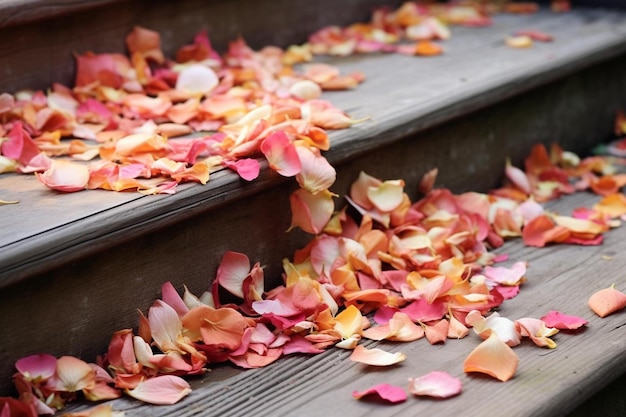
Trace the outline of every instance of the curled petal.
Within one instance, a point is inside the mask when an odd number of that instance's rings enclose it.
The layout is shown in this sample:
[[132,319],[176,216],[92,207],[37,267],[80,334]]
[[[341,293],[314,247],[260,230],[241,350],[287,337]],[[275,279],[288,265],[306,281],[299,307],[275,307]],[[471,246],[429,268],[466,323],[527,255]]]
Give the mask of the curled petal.
[[189,384],[183,379],[179,377],[171,375],[164,375],[148,379],[141,382],[132,390],[126,390],[127,394],[134,398],[151,404],[164,405],[175,404],[191,392]]
[[470,353],[464,362],[464,372],[478,372],[487,374],[501,381],[507,381],[513,377],[517,369],[519,359],[513,350],[497,336],[496,332],[492,332],[488,339],[485,340]]
[[260,170],[260,166],[259,162],[255,159],[249,158],[243,158],[245,159],[240,159],[234,162],[230,161],[225,161],[223,162],[225,166],[235,171],[243,179],[247,181],[251,181],[255,179],[259,176]]
[[63,356],[57,360],[57,365],[56,374],[54,378],[50,380],[52,387],[55,391],[74,392],[86,389],[94,389],[96,381],[95,380],[96,376],[95,372],[91,366],[85,362],[77,358],[70,356]]
[[516,324],[519,328],[519,332],[522,336],[529,337],[537,345],[542,347],[555,348],[557,344],[552,340],[549,337],[557,333],[559,329],[553,328],[548,328],[542,320],[531,318],[523,318],[515,321]]
[[74,192],[84,190],[88,184],[90,176],[88,168],[86,166],[62,160],[53,160],[50,167],[42,174],[36,173],[39,180],[48,187],[63,192]]
[[333,193],[327,190],[323,190],[315,194],[313,194],[304,189],[299,189],[290,195],[290,202],[292,214],[292,222],[290,228],[299,227],[306,232],[313,234],[317,234],[321,232],[329,221],[334,210]]
[[457,378],[453,377],[445,372],[435,371],[414,379],[409,377],[409,392],[418,396],[427,396],[439,398],[448,398],[460,394],[462,390],[462,382]]
[[324,157],[307,146],[296,146],[296,150],[301,164],[301,171],[296,175],[296,179],[301,187],[309,191],[314,194],[329,188],[334,184],[336,177],[336,171]]
[[261,150],[267,159],[271,168],[283,176],[290,177],[300,173],[301,169],[301,165],[296,148],[292,141],[288,138],[284,131],[279,131],[266,138],[261,145]]
[[243,286],[244,281],[250,272],[250,262],[248,257],[244,254],[236,252],[228,251],[223,256],[223,257],[219,267],[218,267],[216,279],[218,283],[232,294],[240,298],[244,299]]
[[404,390],[400,387],[388,384],[379,384],[362,391],[353,391],[352,395],[356,399],[361,399],[364,397],[372,395],[378,396],[378,397],[391,403],[397,403],[406,401],[407,396]]
[[626,307],[626,295],[620,291],[615,289],[613,284],[611,287],[600,290],[595,293],[589,298],[588,303],[589,307],[600,317],[605,317]]
[[400,352],[390,353],[377,348],[367,349],[360,345],[355,347],[355,348],[350,357],[351,360],[368,365],[377,366],[387,366],[396,364],[405,360],[406,359],[406,355]]
[[531,194],[532,188],[529,180],[526,174],[520,169],[516,167],[511,164],[510,160],[508,160],[505,169],[505,173],[508,179],[518,188],[526,194]]
[[344,339],[350,338],[354,335],[360,335],[363,331],[363,317],[361,314],[360,310],[353,305],[350,305],[335,317],[335,330],[339,332]]
[[589,322],[583,318],[578,316],[568,315],[559,312],[554,310],[551,310],[545,315],[541,319],[545,324],[546,326],[555,328],[563,330],[575,330],[580,328]]
[[377,326],[367,329],[363,332],[363,336],[373,340],[381,340],[385,339],[393,341],[404,341],[402,342],[413,341],[422,338],[425,334],[424,330],[421,326],[417,325],[404,313],[400,312],[396,312],[387,324]]
[[472,310],[467,316],[465,321],[469,325],[473,326],[474,331],[482,338],[486,339],[495,332],[501,340],[510,346],[515,346],[521,344],[521,339],[514,322],[505,317],[501,317],[497,312],[492,313],[489,317],[485,318],[476,310]]

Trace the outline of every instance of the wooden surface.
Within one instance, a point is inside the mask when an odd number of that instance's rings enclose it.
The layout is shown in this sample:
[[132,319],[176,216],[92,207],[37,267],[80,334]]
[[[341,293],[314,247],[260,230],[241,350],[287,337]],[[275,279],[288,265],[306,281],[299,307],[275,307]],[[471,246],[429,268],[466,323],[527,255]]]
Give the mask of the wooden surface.
[[[514,378],[504,383],[487,377],[463,374],[462,361],[481,340],[473,333],[461,340],[448,340],[442,345],[431,345],[424,339],[409,343],[371,343],[392,352],[404,352],[408,359],[400,365],[387,368],[366,367],[348,360],[349,351],[333,348],[320,355],[292,355],[262,369],[238,371],[229,366],[219,366],[202,378],[192,379],[193,393],[177,405],[157,407],[142,405],[134,400],[124,399],[112,402],[114,409],[127,411],[130,416],[270,416],[407,416],[424,415],[447,416],[566,416],[589,397],[626,371],[626,315],[624,311],[602,319],[594,315],[587,306],[587,299],[596,290],[615,284],[618,289],[626,290],[626,227],[620,227],[609,232],[603,245],[590,247],[559,245],[539,249],[524,247],[519,241],[511,241],[498,251],[510,255],[509,264],[523,259],[528,262],[527,281],[516,298],[507,301],[498,309],[501,315],[513,320],[524,317],[539,317],[552,309],[586,318],[590,323],[579,333],[560,332],[552,338],[559,344],[556,349],[539,348],[526,340],[514,349],[520,359],[518,370]],[[416,377],[435,370],[446,371],[462,380],[464,388],[460,396],[443,401],[411,397],[404,403],[392,406],[373,402],[353,400],[350,393],[381,383],[388,383],[405,387],[409,377]],[[585,194],[578,194],[551,205],[552,210],[569,214],[574,207],[591,205],[598,198]]]
[[[619,56],[626,51],[626,14],[597,10],[579,10],[571,13],[557,15],[547,12],[529,16],[497,16],[493,28],[453,28],[453,39],[445,44],[446,54],[440,57],[419,58],[396,55],[360,56],[332,61],[345,70],[359,69],[365,72],[368,81],[354,91],[328,94],[329,98],[356,118],[370,116],[372,120],[332,134],[332,148],[327,154],[328,159],[336,165],[424,130],[568,75],[606,59]],[[21,200],[20,204],[0,207],[0,227],[4,232],[0,237],[0,286],[10,284],[60,262],[68,262],[118,242],[110,236],[114,231],[125,239],[160,228],[193,215],[200,207],[204,210],[240,199],[273,185],[281,179],[269,174],[251,184],[242,184],[236,176],[225,172],[214,176],[207,186],[185,186],[174,196],[144,197],[134,194],[85,191],[72,195],[62,195],[46,189],[32,177],[0,176],[0,200]],[[514,50],[504,46],[503,38],[516,30],[531,27],[549,32],[557,38],[552,43],[538,44],[527,50]],[[606,104],[609,118],[624,100],[624,96],[618,94]],[[618,92],[625,81],[618,79],[605,81],[617,83]],[[580,152],[588,142],[579,144]]]

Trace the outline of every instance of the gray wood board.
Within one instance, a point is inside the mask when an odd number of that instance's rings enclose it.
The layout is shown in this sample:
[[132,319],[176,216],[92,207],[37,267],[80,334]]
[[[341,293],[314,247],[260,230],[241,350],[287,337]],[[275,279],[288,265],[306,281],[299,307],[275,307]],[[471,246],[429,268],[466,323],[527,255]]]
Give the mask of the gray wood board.
[[[369,343],[389,351],[406,353],[408,359],[399,365],[387,368],[366,367],[348,360],[350,351],[332,348],[319,355],[291,355],[263,369],[238,371],[234,367],[219,365],[201,378],[191,379],[193,392],[178,404],[171,406],[150,406],[125,398],[112,402],[114,410],[127,410],[127,416],[240,416],[245,415],[268,416],[328,416],[332,415],[361,416],[369,415],[390,416],[434,415],[439,416],[564,416],[626,371],[626,312],[622,312],[600,319],[586,306],[589,295],[614,283],[622,291],[626,290],[626,230],[623,226],[606,233],[604,244],[597,246],[556,245],[544,248],[526,248],[519,239],[509,242],[497,252],[509,254],[508,265],[516,261],[528,261],[527,281],[516,298],[507,301],[498,309],[501,315],[513,320],[524,317],[539,317],[553,309],[569,314],[582,316],[590,322],[585,329],[576,333],[562,331],[552,338],[559,344],[556,349],[539,348],[527,340],[513,349],[520,358],[518,370],[513,379],[503,382],[481,375],[463,373],[463,360],[481,340],[472,332],[462,340],[447,340],[445,344],[431,345],[424,339],[409,343]],[[444,401],[411,397],[402,404],[390,405],[353,399],[351,394],[381,383],[388,383],[407,388],[409,377],[417,377],[436,370],[445,371],[462,380],[463,394]],[[550,204],[551,209],[562,214],[570,214],[572,209],[582,206],[590,207],[598,198],[586,193],[580,193]]]
[[[527,16],[499,15],[494,19],[495,25],[487,28],[471,28],[453,27],[453,38],[444,44],[447,54],[437,57],[421,58],[396,55],[371,55],[329,60],[345,71],[362,70],[368,80],[354,91],[326,94],[328,98],[356,118],[370,116],[372,120],[354,126],[350,129],[331,133],[332,149],[326,153],[329,160],[336,164],[401,139],[409,135],[487,106],[622,53],[626,50],[626,14],[612,11],[579,9],[567,14],[554,14],[547,11]],[[186,185],[174,196],[146,197],[136,194],[88,191],[65,196],[46,189],[33,177],[20,177],[10,174],[0,176],[0,199],[22,201],[15,205],[0,206],[0,229],[4,232],[0,238],[0,285],[7,285],[22,277],[61,262],[67,262],[118,242],[171,224],[213,206],[232,202],[268,188],[284,180],[267,172],[251,184],[244,184],[232,172],[220,171],[206,186]],[[537,43],[531,49],[517,50],[504,47],[504,37],[518,30],[529,28],[544,30],[556,37],[552,43]],[[62,259],[56,254],[66,250]]]

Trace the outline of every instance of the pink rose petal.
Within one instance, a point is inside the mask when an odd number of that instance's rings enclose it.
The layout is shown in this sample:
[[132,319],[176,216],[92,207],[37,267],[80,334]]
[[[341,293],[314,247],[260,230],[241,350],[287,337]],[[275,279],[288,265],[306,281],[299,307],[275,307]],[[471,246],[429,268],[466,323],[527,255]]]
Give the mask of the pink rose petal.
[[541,319],[545,323],[547,327],[551,327],[563,330],[575,330],[580,328],[589,322],[582,317],[564,314],[554,310],[551,310],[545,315]]
[[183,378],[171,375],[164,375],[148,379],[141,382],[132,390],[126,390],[127,394],[134,398],[151,404],[164,405],[175,404],[192,391],[189,385]]
[[398,403],[406,401],[407,396],[404,390],[400,387],[388,384],[379,384],[362,391],[353,391],[352,395],[356,399],[361,399],[366,396],[375,395],[382,399],[391,403]]
[[411,378],[409,380],[409,392],[418,396],[429,396],[439,398],[448,398],[460,394],[462,390],[462,385],[461,381],[445,372],[435,371],[415,379]]

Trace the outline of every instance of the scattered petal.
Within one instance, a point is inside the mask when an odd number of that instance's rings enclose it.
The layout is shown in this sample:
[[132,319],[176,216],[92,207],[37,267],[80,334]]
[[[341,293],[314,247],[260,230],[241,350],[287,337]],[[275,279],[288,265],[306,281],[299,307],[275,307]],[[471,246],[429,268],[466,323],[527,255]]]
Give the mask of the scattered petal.
[[618,290],[612,285],[611,287],[602,289],[593,294],[589,299],[588,302],[589,307],[600,317],[605,317],[626,307],[626,294]]
[[402,353],[398,352],[394,353],[390,353],[377,348],[367,349],[360,345],[357,345],[349,358],[353,361],[374,366],[388,366],[396,364],[405,360],[406,356]]
[[462,390],[462,382],[457,378],[453,377],[445,372],[435,371],[417,378],[409,378],[409,392],[418,396],[428,396],[438,398],[448,398],[460,394]]
[[127,394],[134,398],[147,403],[161,405],[166,405],[175,404],[191,392],[189,384],[183,379],[179,377],[171,375],[162,375],[145,380],[141,382],[132,390],[126,390]]
[[363,397],[370,396],[374,395],[382,399],[391,403],[398,403],[406,401],[407,397],[406,392],[400,387],[388,384],[380,384],[369,388],[363,391],[353,391],[352,395],[356,399],[362,399]]
[[511,347],[501,340],[494,331],[491,335],[478,346],[468,355],[464,362],[464,372],[478,372],[487,374],[501,381],[506,381],[512,378],[516,372],[519,360]]
[[546,315],[540,318],[547,326],[563,330],[576,330],[580,328],[588,323],[588,321],[582,317],[564,314],[554,310],[550,310]]

